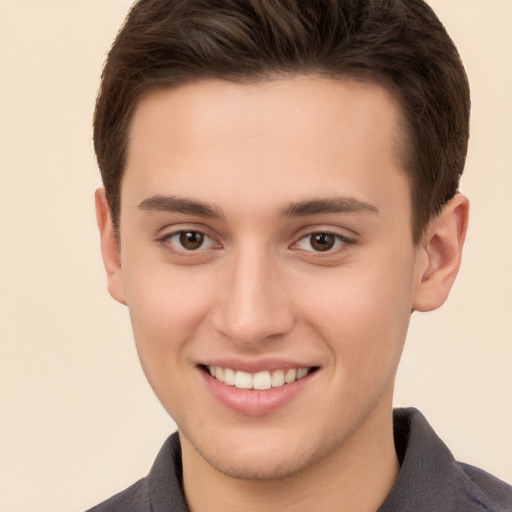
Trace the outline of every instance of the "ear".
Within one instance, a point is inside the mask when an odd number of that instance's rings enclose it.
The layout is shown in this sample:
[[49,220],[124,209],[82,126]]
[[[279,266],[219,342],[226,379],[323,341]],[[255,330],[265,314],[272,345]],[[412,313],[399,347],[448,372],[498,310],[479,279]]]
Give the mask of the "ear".
[[459,269],[462,255],[462,251],[467,229],[469,209],[469,200],[461,194],[456,194],[443,208],[438,216],[430,223],[418,250],[418,269],[419,273],[414,296],[413,310],[420,311],[431,311],[438,308],[446,301]]
[[95,195],[96,218],[100,234],[101,248],[103,261],[107,276],[109,294],[115,299],[122,304],[126,304],[125,296],[124,281],[122,271],[119,244],[114,231],[111,215],[107,202],[104,189],[102,188],[96,190]]

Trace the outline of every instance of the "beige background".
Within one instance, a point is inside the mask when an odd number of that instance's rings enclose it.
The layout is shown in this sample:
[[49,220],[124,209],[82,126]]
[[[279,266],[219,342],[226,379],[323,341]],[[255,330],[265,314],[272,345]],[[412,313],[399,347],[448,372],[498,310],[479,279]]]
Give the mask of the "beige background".
[[[93,192],[99,181],[91,144],[91,114],[104,55],[131,2],[123,0],[0,0],[0,224],[1,228],[0,305],[0,512],[44,512],[83,510],[143,476],[173,425],[150,392],[137,362],[126,311],[111,300],[106,291],[93,212]],[[412,404],[422,409],[458,458],[480,466],[512,482],[512,264],[512,172],[511,168],[512,124],[512,0],[431,0],[434,7],[459,45],[472,83],[474,108],[471,147],[463,189],[472,199],[471,227],[461,274],[449,302],[438,312],[414,317],[398,381],[396,404]]]

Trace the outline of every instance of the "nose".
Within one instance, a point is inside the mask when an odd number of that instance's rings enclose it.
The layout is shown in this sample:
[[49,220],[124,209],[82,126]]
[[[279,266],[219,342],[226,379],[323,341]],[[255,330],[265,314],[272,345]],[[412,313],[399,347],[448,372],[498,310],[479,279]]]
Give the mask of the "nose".
[[277,265],[265,251],[247,250],[226,262],[226,266],[219,276],[219,288],[218,300],[213,315],[213,324],[215,329],[236,344],[247,347],[260,346],[263,342],[281,337],[290,331],[295,323],[295,319],[291,302],[287,296]]

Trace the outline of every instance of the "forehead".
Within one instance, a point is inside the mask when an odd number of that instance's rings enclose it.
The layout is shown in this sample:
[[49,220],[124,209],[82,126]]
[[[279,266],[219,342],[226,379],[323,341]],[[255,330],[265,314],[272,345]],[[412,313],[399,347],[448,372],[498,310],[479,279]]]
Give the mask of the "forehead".
[[386,202],[384,191],[398,183],[402,191],[406,179],[399,156],[400,109],[396,100],[385,88],[373,83],[328,79],[316,76],[298,76],[244,84],[213,80],[197,82],[172,89],[155,90],[145,95],[138,104],[131,126],[127,163],[122,192],[123,202],[157,194],[196,195],[193,199],[233,202],[234,196],[245,206],[263,197],[268,203],[301,200],[309,189],[309,195],[339,195],[359,197],[366,201]]

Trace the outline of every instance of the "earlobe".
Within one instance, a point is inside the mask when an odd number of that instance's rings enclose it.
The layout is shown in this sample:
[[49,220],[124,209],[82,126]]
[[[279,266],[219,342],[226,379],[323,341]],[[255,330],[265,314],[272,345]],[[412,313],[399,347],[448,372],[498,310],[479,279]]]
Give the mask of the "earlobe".
[[95,193],[96,218],[100,236],[102,257],[107,276],[108,288],[109,292],[114,299],[123,304],[126,304],[124,285],[124,281],[122,271],[119,244],[114,231],[110,210],[107,203],[104,188],[98,188]]
[[438,216],[430,223],[420,247],[418,257],[419,265],[413,307],[417,311],[431,311],[437,309],[446,301],[459,269],[461,261],[463,246],[467,229],[469,209],[469,201],[463,194],[456,194],[443,208]]

